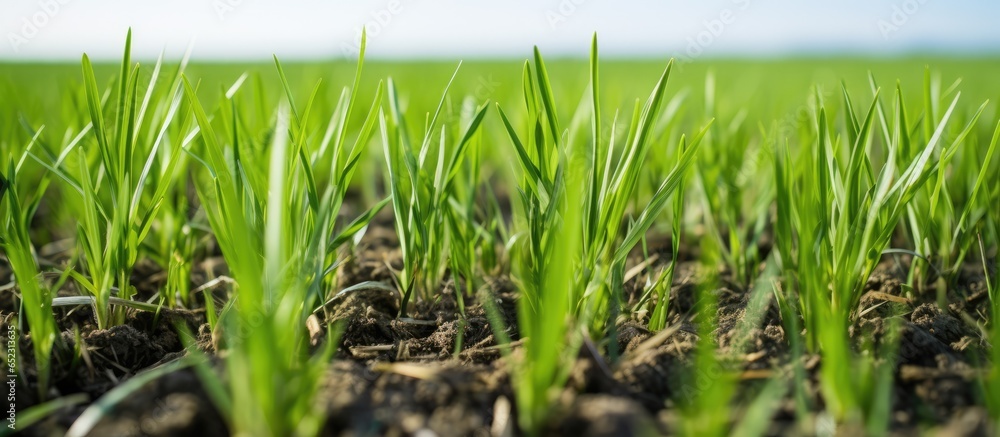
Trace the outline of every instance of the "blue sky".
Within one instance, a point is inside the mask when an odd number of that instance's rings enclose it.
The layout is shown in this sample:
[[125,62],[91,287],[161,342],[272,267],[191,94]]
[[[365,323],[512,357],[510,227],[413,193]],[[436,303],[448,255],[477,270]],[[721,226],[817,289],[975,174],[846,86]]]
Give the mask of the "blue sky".
[[1,0],[0,7],[0,60],[77,59],[83,51],[98,59],[118,57],[127,27],[134,27],[136,56],[150,58],[165,49],[168,57],[180,57],[192,40],[195,59],[268,59],[273,52],[286,59],[354,57],[361,27],[366,26],[369,33],[369,56],[385,58],[461,58],[525,56],[536,43],[551,55],[585,55],[591,32],[598,31],[604,56],[779,56],[798,54],[858,53],[872,55],[894,55],[919,52],[952,53],[1000,53],[1000,2],[993,0],[847,0],[843,1],[777,0],[660,1],[652,0],[437,0],[277,0]]

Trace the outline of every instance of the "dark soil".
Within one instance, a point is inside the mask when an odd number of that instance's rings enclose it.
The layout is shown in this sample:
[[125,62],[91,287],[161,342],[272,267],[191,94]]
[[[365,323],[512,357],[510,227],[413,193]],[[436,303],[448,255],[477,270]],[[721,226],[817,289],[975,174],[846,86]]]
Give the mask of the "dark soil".
[[[454,282],[446,280],[439,301],[413,303],[408,319],[398,319],[399,296],[379,289],[349,293],[329,303],[321,322],[343,324],[342,345],[330,366],[319,399],[329,413],[324,435],[453,436],[503,436],[518,435],[509,370],[480,301],[493,298],[502,313],[508,334],[517,343],[516,288],[504,274],[489,278],[479,292],[466,300],[467,318],[459,319]],[[938,308],[935,292],[904,293],[905,272],[894,260],[886,260],[873,275],[861,305],[865,310],[850,331],[858,343],[882,341],[890,316],[899,318],[901,340],[896,372],[891,428],[894,434],[907,435],[934,429],[953,435],[984,435],[992,431],[974,382],[989,346],[976,326],[989,315],[982,274],[971,266],[948,291],[946,308]],[[672,288],[669,336],[656,337],[645,328],[645,316],[620,319],[616,325],[618,360],[609,359],[607,344],[585,343],[547,433],[554,435],[607,436],[664,434],[676,430],[676,405],[697,390],[691,379],[699,333],[692,321],[700,275],[692,248],[685,248]],[[88,307],[59,311],[65,348],[80,347],[84,360],[72,360],[68,350],[55,355],[53,396],[85,393],[95,400],[129,377],[182,357],[185,352],[174,326],[181,323],[197,336],[203,350],[215,352],[203,311],[130,312],[124,325],[105,330],[96,330]],[[227,435],[228,429],[191,370],[179,370],[149,384],[111,409],[90,435],[155,436]],[[715,288],[717,327],[713,333],[722,363],[741,376],[740,392],[753,393],[764,379],[786,372],[793,363],[786,331],[773,298],[758,313],[760,323],[741,329],[753,290],[734,282],[725,271]],[[338,277],[343,286],[371,280],[391,283],[390,268],[399,268],[400,258],[391,221],[374,222],[359,250]],[[61,435],[83,411],[86,404],[63,409],[25,434]],[[800,433],[791,393],[773,418],[771,434]],[[816,406],[821,404],[816,373],[822,364],[817,356],[800,357],[807,371],[806,392]],[[669,242],[654,242],[652,248],[661,258],[626,286],[628,290],[667,263]],[[11,323],[13,304],[12,289],[0,292],[2,323]],[[36,402],[31,372],[18,400],[21,411]],[[209,268],[194,274],[193,283],[223,274]],[[136,278],[141,295],[156,289],[155,281]],[[21,358],[32,369],[29,340],[23,340]],[[144,265],[143,277],[157,279],[157,269]],[[0,286],[11,276],[0,260]]]

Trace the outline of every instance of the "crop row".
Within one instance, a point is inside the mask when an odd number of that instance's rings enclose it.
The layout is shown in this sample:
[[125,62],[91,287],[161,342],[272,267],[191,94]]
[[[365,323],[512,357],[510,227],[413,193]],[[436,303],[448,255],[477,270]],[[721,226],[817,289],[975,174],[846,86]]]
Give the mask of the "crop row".
[[[866,309],[861,303],[870,276],[884,258],[902,254],[910,260],[901,296],[930,296],[943,307],[967,265],[981,266],[994,315],[1000,310],[995,263],[1000,224],[1000,123],[984,119],[990,102],[964,107],[958,82],[946,88],[928,72],[919,105],[908,102],[900,85],[884,88],[870,75],[870,98],[840,88],[832,100],[817,87],[800,118],[750,125],[747,106],[723,123],[715,119],[715,77],[706,77],[704,114],[687,113],[687,94],[667,92],[675,64],[668,62],[649,95],[621,113],[604,105],[595,36],[584,96],[557,95],[539,50],[523,65],[518,104],[451,98],[449,81],[431,112],[416,111],[430,101],[410,101],[391,79],[377,84],[370,100],[361,98],[365,40],[354,77],[329,112],[319,82],[303,97],[275,58],[283,98],[276,105],[267,98],[261,80],[245,74],[219,93],[214,109],[201,104],[202,85],[185,75],[186,59],[174,67],[158,60],[150,75],[130,60],[130,34],[119,73],[102,88],[85,54],[81,86],[65,97],[67,132],[53,135],[39,120],[4,121],[3,129],[23,129],[31,139],[25,145],[2,139],[0,246],[17,281],[22,331],[31,335],[39,400],[49,400],[52,366],[80,352],[63,346],[52,307],[90,305],[100,330],[123,323],[126,308],[142,311],[205,307],[210,327],[226,351],[224,377],[193,349],[190,360],[235,434],[316,435],[325,420],[313,401],[337,345],[338,325],[325,326],[328,340],[316,351],[306,325],[340,294],[377,288],[398,294],[400,319],[409,319],[411,305],[454,291],[461,319],[469,302],[489,295],[488,277],[509,276],[517,286],[520,354],[509,354],[520,427],[529,434],[542,430],[584,342],[594,342],[613,362],[618,355],[615,324],[623,317],[643,322],[653,333],[672,330],[670,293],[683,244],[699,247],[698,312],[683,317],[699,327],[697,366],[717,366],[712,289],[721,275],[777,304],[792,350],[821,356],[822,409],[794,393],[803,418],[821,409],[838,424],[866,427],[877,434],[888,426],[897,339],[858,344],[847,333]],[[366,229],[383,209],[392,211],[402,262],[391,283],[370,281],[338,286],[338,272],[353,256]],[[682,406],[686,432],[726,434],[732,419],[725,409],[736,389],[736,378],[722,378]],[[209,246],[219,248],[234,284],[225,303],[191,284],[192,270]],[[166,273],[165,283],[152,298],[140,301],[130,280],[139,261],[150,260]],[[72,258],[61,266],[44,263],[36,248],[64,237],[72,239]],[[1000,373],[991,365],[979,384],[994,418],[1000,418]],[[777,379],[748,405],[764,414],[788,392]],[[647,236],[668,235],[667,262],[653,263]],[[1000,328],[987,315],[977,322],[992,344],[1000,341]],[[625,288],[635,267],[644,273],[637,298],[629,299]],[[747,414],[738,429],[762,431],[767,419]],[[503,342],[509,331],[493,316],[495,336]],[[54,297],[71,283],[79,296]],[[800,382],[806,370],[797,364],[792,375]],[[991,362],[1000,362],[1000,351],[993,347]]]

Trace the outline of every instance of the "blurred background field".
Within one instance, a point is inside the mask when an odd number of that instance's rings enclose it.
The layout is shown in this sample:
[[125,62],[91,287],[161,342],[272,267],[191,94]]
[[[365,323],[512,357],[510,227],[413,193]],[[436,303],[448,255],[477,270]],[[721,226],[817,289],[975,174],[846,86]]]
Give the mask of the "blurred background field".
[[[935,57],[869,58],[865,57],[764,59],[720,59],[679,62],[668,86],[669,97],[685,92],[684,112],[700,117],[704,113],[705,83],[709,71],[715,76],[716,117],[732,117],[743,109],[752,125],[786,119],[807,108],[807,99],[818,87],[829,97],[838,97],[842,83],[853,93],[870,97],[869,72],[885,87],[898,80],[909,103],[918,104],[922,98],[924,77],[927,69],[947,88],[956,83],[967,99],[1000,101],[1000,57],[979,57]],[[50,130],[60,132],[64,130],[59,124],[72,101],[63,98],[69,91],[78,90],[82,78],[79,65],[74,63],[0,62],[0,86],[6,104],[0,106],[0,112],[9,123],[22,115],[27,119],[45,122]],[[377,83],[391,77],[397,84],[406,102],[420,102],[424,111],[432,110],[458,61],[437,60],[430,62],[371,60],[366,62],[359,98],[369,100]],[[464,61],[453,86],[453,97],[470,96],[479,103],[489,100],[510,108],[521,103],[522,60],[513,58],[493,61]],[[251,82],[259,80],[266,96],[274,102],[283,94],[274,63],[210,63],[193,61],[187,70],[188,77],[201,82],[199,96],[207,107],[213,107],[221,94],[246,72]],[[625,60],[611,58],[602,61],[602,84],[605,108],[626,110],[632,106],[636,97],[643,96],[661,73],[667,59]],[[295,96],[304,100],[320,80],[324,83],[323,98],[317,101],[317,115],[330,113],[340,91],[340,84],[348,83],[354,74],[354,62],[332,61],[328,62],[282,62]],[[589,80],[585,60],[554,57],[548,62],[555,95],[561,99],[577,101],[583,97]],[[116,72],[116,64],[95,64],[98,80],[110,80]],[[2,135],[16,135],[21,145],[31,137],[22,129],[9,129]],[[139,61],[147,80],[155,60]],[[985,119],[995,118],[996,106],[991,104],[983,115]],[[563,105],[561,116],[569,117],[574,105]],[[487,116],[486,124],[499,128],[499,120]],[[507,139],[499,135],[491,138],[506,145]],[[168,71],[177,67],[167,63]],[[486,132],[501,133],[497,128]],[[525,50],[525,60],[531,51]]]

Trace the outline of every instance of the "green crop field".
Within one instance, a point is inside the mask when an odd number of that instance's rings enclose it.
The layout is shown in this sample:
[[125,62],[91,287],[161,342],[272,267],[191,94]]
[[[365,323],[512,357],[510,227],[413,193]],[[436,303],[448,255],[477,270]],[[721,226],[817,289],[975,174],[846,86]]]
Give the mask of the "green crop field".
[[599,59],[596,36],[588,59],[543,59],[544,50],[525,48],[525,60],[405,62],[363,60],[329,62],[226,64],[131,59],[128,41],[122,63],[0,64],[0,318],[13,339],[8,349],[20,429],[43,435],[172,435],[189,432],[247,435],[419,435],[556,435],[586,431],[654,435],[845,435],[936,432],[982,435],[1000,432],[1000,294],[996,261],[1000,234],[1000,59],[946,58],[703,59],[695,61]]

